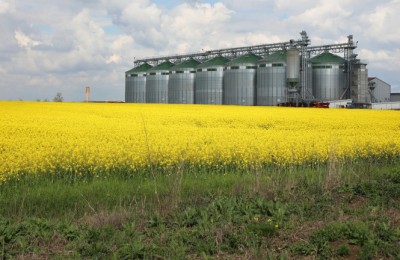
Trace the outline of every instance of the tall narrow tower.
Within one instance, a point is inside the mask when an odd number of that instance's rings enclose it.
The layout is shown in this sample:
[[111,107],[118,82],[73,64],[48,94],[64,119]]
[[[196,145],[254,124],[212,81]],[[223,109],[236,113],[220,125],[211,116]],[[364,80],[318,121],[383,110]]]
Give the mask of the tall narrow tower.
[[299,85],[300,81],[300,51],[293,46],[287,50],[286,55],[286,65],[287,63],[286,72],[286,82],[288,90],[288,97],[289,101],[298,103],[300,96],[300,88],[303,87]]
[[90,87],[86,87],[86,93],[85,91],[86,95],[85,100],[87,102],[89,102],[90,96]]

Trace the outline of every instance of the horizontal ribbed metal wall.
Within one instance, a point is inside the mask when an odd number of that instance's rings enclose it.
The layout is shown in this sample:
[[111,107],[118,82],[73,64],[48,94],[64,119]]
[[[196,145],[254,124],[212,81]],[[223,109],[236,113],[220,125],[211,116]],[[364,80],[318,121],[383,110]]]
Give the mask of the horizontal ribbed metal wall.
[[195,103],[198,104],[223,104],[223,88],[224,68],[222,67],[220,68],[216,68],[212,71],[209,69],[198,69],[196,75]]
[[135,103],[145,103],[146,101],[145,97],[146,91],[146,78],[145,73],[142,73],[137,76],[132,77],[131,86],[131,92],[132,102]]
[[223,104],[223,90],[224,70],[224,66],[229,60],[223,57],[216,57],[202,64],[197,67],[196,77],[195,92],[195,104]]
[[311,58],[312,66],[312,76],[313,93],[316,99],[325,100],[335,100],[340,99],[345,89],[345,77],[344,68],[345,59],[333,54],[326,52]]
[[256,101],[256,71],[257,69],[256,62],[262,58],[258,56],[253,54],[247,54],[227,63],[224,78],[224,91],[223,96],[224,100],[224,104],[233,105],[255,105]]
[[147,81],[146,85],[147,89],[146,96],[146,102],[149,103],[168,103],[168,90],[169,72],[153,72],[147,76]]
[[340,99],[341,95],[344,90],[344,77],[343,68],[341,68],[337,65],[326,65],[325,69],[318,66],[313,66],[313,75],[312,79],[313,89],[314,96],[318,99],[325,100],[335,100]]
[[131,74],[126,74],[125,77],[125,102],[129,103],[133,102],[131,101],[132,99],[132,93],[131,95],[132,90],[131,81],[132,81],[130,75]]
[[168,91],[169,73],[169,69],[175,65],[170,62],[164,62],[153,68],[149,70],[147,74],[146,91],[146,103],[168,103]]
[[244,66],[244,68],[234,69],[228,68],[225,72],[225,76],[224,87],[225,85],[224,94],[224,104],[233,105],[255,105],[255,97],[256,69],[249,69]]
[[153,67],[146,63],[143,64],[130,70],[126,72],[125,89],[125,102],[132,103],[146,103],[146,71]]
[[175,71],[171,72],[168,85],[168,103],[175,104],[194,104],[194,97],[195,75],[196,75],[194,70],[190,71],[186,71],[182,70],[183,71]]
[[287,102],[286,74],[286,53],[282,51],[270,55],[264,59],[258,62],[257,71],[257,92],[256,104],[264,106],[274,106],[280,103]]
[[314,94],[312,80],[313,76],[312,69],[312,64],[311,62],[307,62],[307,79],[306,94],[308,94],[304,97],[313,98],[316,96]]
[[183,62],[171,68],[169,77],[168,88],[168,103],[175,104],[194,104],[194,92],[195,88],[196,68],[200,63],[196,61],[191,59]]

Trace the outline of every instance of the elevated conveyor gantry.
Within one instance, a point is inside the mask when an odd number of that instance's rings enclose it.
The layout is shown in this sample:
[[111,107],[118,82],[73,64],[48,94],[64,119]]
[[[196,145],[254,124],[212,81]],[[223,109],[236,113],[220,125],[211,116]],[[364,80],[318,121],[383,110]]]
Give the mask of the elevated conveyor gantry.
[[220,56],[232,59],[237,57],[248,53],[252,53],[261,56],[265,56],[277,51],[288,49],[291,46],[306,46],[309,44],[309,40],[305,31],[300,34],[302,34],[302,39],[298,40],[291,40],[286,42],[267,44],[258,45],[243,47],[229,48],[189,54],[179,55],[174,55],[159,57],[139,59],[134,61],[135,67],[143,63],[148,63],[154,65],[158,64],[165,61],[169,61],[173,63],[181,62],[192,58],[201,62],[207,60],[211,59],[217,56]]

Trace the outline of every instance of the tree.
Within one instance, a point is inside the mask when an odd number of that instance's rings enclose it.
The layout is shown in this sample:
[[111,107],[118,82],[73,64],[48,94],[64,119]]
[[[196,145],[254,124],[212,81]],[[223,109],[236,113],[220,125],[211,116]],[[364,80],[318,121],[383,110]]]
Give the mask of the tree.
[[63,99],[62,94],[63,93],[58,92],[54,98],[53,99],[54,102],[63,102],[64,97]]

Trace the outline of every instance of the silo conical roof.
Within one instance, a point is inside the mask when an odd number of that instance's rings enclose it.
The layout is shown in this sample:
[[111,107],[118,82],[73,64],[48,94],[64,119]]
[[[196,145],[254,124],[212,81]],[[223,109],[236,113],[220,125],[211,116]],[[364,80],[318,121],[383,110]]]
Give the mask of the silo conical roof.
[[201,63],[197,61],[191,58],[191,59],[184,61],[175,66],[171,68],[171,70],[186,69],[196,68],[196,67]]
[[318,63],[322,64],[325,63],[329,63],[342,64],[346,62],[342,57],[338,56],[328,52],[324,52],[324,53],[318,55],[310,59],[311,62],[314,63]]
[[197,66],[199,68],[214,67],[225,66],[229,61],[230,60],[226,58],[221,56],[217,56]]
[[267,63],[280,62],[285,61],[286,63],[286,51],[277,51],[267,56],[258,62],[261,63]]
[[135,67],[125,73],[129,74],[132,73],[137,73],[144,72],[152,68],[152,66],[147,63],[144,63],[139,66]]
[[150,71],[157,71],[168,70],[172,67],[176,65],[168,61],[164,61],[166,62],[161,63],[154,67],[149,70]]
[[232,65],[243,64],[247,64],[251,63],[251,64],[255,63],[263,58],[259,56],[252,53],[248,53],[232,60],[233,61],[228,62],[227,65]]

